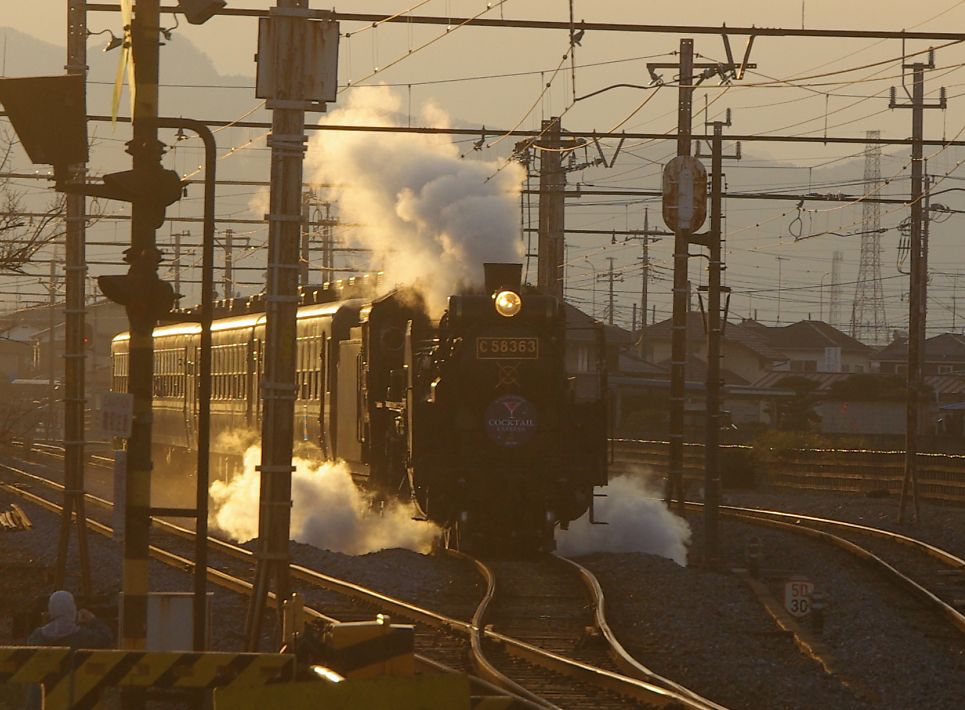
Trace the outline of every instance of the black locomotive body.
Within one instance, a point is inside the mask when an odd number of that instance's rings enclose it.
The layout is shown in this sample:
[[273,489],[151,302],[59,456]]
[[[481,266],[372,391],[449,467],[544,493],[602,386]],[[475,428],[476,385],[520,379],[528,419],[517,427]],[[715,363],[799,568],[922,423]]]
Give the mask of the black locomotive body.
[[[464,545],[503,537],[531,547],[551,546],[553,529],[585,514],[592,501],[593,486],[606,484],[606,420],[604,354],[601,332],[583,340],[592,344],[590,358],[584,353],[580,374],[567,371],[567,323],[560,299],[521,291],[518,265],[490,265],[485,293],[450,296],[448,310],[438,323],[429,320],[418,294],[402,289],[377,299],[349,298],[349,289],[314,294],[322,302],[303,305],[298,309],[295,420],[296,452],[303,456],[344,460],[361,483],[378,494],[413,500],[422,514],[449,532],[451,543]],[[212,454],[225,460],[241,453],[239,447],[246,438],[254,444],[262,423],[258,385],[263,375],[264,313],[245,313],[216,320],[212,330]],[[192,450],[197,424],[197,397],[200,327],[191,323],[158,327],[155,332],[154,443],[166,461]],[[127,336],[123,334],[113,340],[114,390],[126,391]]]

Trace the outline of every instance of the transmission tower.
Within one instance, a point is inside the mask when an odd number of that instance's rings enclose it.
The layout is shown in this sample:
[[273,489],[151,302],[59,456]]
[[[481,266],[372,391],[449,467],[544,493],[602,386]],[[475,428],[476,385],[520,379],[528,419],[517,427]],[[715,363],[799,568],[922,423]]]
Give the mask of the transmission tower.
[[[869,344],[885,344],[887,335],[887,329],[881,272],[881,248],[880,205],[866,200],[863,204],[862,221],[861,248],[851,327],[851,336]],[[881,187],[881,149],[878,143],[867,143],[865,151],[864,184],[866,194],[876,195]],[[880,138],[880,131],[868,131],[865,136],[869,141]]]

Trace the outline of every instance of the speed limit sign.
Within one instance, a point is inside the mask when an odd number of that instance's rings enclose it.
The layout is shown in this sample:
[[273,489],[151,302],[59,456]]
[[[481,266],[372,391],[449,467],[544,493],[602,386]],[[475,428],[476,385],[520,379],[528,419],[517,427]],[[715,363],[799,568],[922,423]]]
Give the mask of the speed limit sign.
[[808,578],[801,576],[795,576],[788,579],[785,584],[785,609],[792,615],[796,617],[803,617],[810,613],[811,607],[811,599],[814,588],[814,584]]

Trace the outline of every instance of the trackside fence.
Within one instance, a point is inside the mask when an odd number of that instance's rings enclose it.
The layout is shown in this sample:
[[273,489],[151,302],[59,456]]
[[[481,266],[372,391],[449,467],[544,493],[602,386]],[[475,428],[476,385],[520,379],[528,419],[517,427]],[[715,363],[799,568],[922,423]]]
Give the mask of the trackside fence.
[[[724,485],[751,485],[758,483],[792,489],[823,491],[838,491],[862,494],[901,494],[905,451],[821,449],[792,449],[774,450],[744,445],[722,445]],[[919,493],[923,499],[960,503],[965,503],[965,455],[933,453],[918,453],[918,481]],[[649,467],[661,473],[667,471],[669,444],[665,441],[614,439],[612,474],[631,470],[635,467]],[[704,472],[704,445],[689,442],[684,449],[684,475],[690,490],[702,484]]]

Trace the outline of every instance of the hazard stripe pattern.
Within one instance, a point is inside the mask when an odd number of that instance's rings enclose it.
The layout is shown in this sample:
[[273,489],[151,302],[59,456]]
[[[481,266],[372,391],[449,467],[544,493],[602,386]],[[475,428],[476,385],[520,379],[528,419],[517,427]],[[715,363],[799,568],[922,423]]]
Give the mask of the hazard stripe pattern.
[[387,633],[339,648],[333,652],[329,661],[335,669],[347,676],[351,676],[355,672],[375,664],[389,662],[400,657],[412,656],[413,650],[413,635],[411,627],[393,628]]
[[278,679],[291,679],[294,668],[294,657],[289,654],[165,652],[149,652],[106,650],[75,650],[58,647],[0,647],[0,683],[30,684],[44,683],[46,691],[46,701],[50,707],[90,707],[104,688],[111,686],[126,686],[172,688],[202,688],[255,686],[264,685]]

